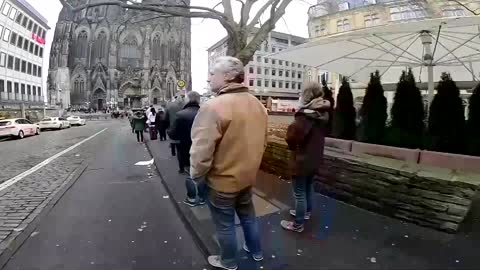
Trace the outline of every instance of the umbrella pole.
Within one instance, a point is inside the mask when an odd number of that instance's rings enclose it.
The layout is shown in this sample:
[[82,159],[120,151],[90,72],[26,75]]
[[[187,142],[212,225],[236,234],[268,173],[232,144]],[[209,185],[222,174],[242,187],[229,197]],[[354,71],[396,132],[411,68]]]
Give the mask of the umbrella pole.
[[433,76],[434,74],[433,69],[433,65],[429,65],[427,66],[428,80],[428,108],[429,108],[433,100],[434,96],[434,80]]

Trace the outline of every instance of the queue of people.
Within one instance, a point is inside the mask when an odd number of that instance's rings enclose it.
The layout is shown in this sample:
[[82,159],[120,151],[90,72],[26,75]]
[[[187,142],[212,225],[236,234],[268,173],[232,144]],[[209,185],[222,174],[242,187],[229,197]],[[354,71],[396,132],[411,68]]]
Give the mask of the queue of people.
[[[186,197],[184,203],[192,207],[207,203],[217,232],[221,253],[208,258],[208,263],[216,268],[234,270],[239,267],[236,260],[237,240],[235,229],[235,213],[239,218],[242,226],[245,242],[242,247],[256,261],[263,260],[260,233],[252,198],[252,191],[267,143],[268,129],[268,117],[267,110],[257,98],[249,93],[249,89],[244,84],[244,66],[239,59],[227,56],[216,59],[208,81],[216,97],[200,105],[200,94],[191,90],[184,99],[179,97],[168,105],[165,112],[156,113],[153,107],[144,115],[137,113],[133,115],[132,128],[137,134],[137,139],[143,142],[143,123],[148,124],[155,133],[160,133],[160,141],[166,140],[166,133],[170,139],[171,154],[177,156],[180,174],[184,174],[186,179]],[[322,87],[317,83],[305,84],[293,123],[288,127],[286,141],[292,153],[290,164],[295,202],[295,209],[290,210],[290,214],[294,217],[292,221],[285,220],[279,225],[286,230],[298,233],[303,232],[306,221],[312,218],[313,182],[314,175],[322,165],[326,131],[331,103],[323,98]]]

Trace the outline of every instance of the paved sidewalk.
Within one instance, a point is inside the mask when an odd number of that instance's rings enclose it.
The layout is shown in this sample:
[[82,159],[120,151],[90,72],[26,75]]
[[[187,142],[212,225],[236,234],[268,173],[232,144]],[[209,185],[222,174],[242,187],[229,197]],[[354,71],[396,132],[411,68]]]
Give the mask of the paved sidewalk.
[[[320,195],[315,195],[315,206],[312,220],[307,225],[304,233],[299,234],[283,231],[279,225],[281,219],[289,219],[288,210],[293,203],[290,183],[275,176],[259,172],[254,201],[261,230],[265,259],[262,263],[254,263],[243,250],[239,252],[240,269],[275,269],[280,270],[293,269],[297,270],[310,269],[478,269],[480,262],[478,251],[480,240],[480,209],[474,211],[463,231],[455,235],[447,234],[371,213]],[[181,202],[185,199],[185,176],[177,174],[176,158],[171,156],[168,142],[148,141],[147,145],[155,160],[155,164],[174,201],[202,245],[207,254],[218,253],[218,246],[215,241],[214,227],[207,207],[190,208]],[[241,229],[238,227],[239,251],[243,243]]]

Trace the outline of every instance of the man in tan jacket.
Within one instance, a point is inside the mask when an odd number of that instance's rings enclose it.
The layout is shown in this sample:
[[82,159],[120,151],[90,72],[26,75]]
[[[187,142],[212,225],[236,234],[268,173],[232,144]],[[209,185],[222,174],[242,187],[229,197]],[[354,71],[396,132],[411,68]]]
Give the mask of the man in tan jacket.
[[213,68],[210,72],[209,81],[211,88],[218,96],[202,105],[192,127],[192,146],[190,150],[190,172],[192,179],[196,180],[205,177],[209,187],[208,198],[210,210],[217,229],[218,238],[221,249],[221,255],[211,256],[207,259],[211,265],[223,269],[237,269],[236,255],[237,247],[235,231],[235,211],[239,217],[244,231],[245,239],[244,249],[252,254],[254,260],[259,261],[263,259],[260,243],[259,231],[252,199],[252,187],[255,182],[266,144],[268,116],[266,110],[259,100],[248,92],[248,88],[243,85],[244,77],[244,67],[240,60],[232,57],[220,57],[215,62]]

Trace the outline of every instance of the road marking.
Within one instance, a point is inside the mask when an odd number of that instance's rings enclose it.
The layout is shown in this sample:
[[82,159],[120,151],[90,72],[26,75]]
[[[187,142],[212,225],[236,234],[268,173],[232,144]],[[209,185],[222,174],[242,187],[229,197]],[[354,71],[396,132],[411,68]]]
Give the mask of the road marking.
[[47,159],[28,170],[0,184],[0,191],[2,191],[8,187],[23,179],[25,177],[35,172],[48,164],[59,157],[81,145],[97,136],[107,130],[109,128],[104,128],[104,129],[89,137],[64,150]]

